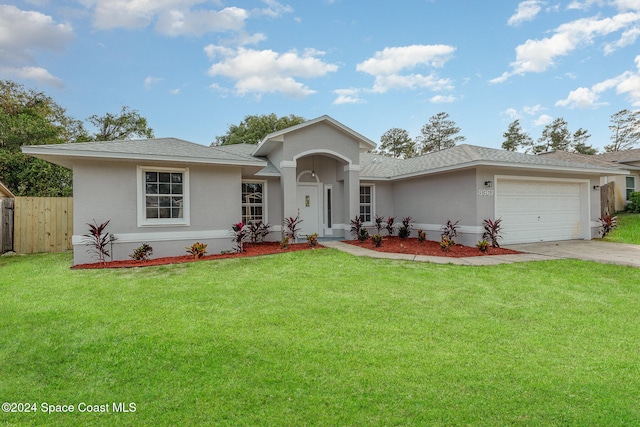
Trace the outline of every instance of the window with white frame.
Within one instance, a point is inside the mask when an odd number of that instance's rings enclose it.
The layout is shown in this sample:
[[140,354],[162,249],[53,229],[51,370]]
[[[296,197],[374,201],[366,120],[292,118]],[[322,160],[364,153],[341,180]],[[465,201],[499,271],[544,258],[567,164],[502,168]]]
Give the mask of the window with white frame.
[[241,196],[242,200],[242,222],[247,223],[261,221],[265,223],[267,222],[265,201],[266,183],[265,181],[242,181],[242,192]]
[[359,192],[360,192],[359,199],[359,209],[360,217],[361,221],[365,222],[371,222],[373,213],[373,185],[361,185]]
[[139,185],[138,190],[139,207],[138,212],[138,225],[188,225],[189,221],[188,174],[188,168],[168,168],[138,167],[138,174]]
[[637,191],[635,190],[636,184],[636,178],[633,176],[627,176],[626,179],[626,200],[630,200],[630,195],[631,193]]

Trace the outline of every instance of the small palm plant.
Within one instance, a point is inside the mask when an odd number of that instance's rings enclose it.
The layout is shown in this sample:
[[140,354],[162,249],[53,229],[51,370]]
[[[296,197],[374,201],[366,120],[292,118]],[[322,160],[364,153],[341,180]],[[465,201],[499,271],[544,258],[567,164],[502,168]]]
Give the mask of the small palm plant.
[[113,234],[106,233],[106,229],[110,222],[110,219],[103,223],[99,224],[94,220],[93,224],[88,223],[89,229],[89,233],[83,235],[83,242],[88,246],[87,253],[93,254],[98,260],[102,264],[106,263],[106,257],[111,255],[108,246],[112,244],[116,240]]

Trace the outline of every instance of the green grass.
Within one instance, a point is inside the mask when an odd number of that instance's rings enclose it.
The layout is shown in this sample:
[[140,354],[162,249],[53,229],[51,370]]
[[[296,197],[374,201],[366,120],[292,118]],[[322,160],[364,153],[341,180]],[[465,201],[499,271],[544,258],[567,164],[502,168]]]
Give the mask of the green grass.
[[602,240],[621,243],[636,244],[640,245],[640,214],[622,213],[617,214],[618,220],[618,226]]
[[327,249],[245,259],[234,259],[125,270],[70,271],[70,254],[0,257],[0,401],[60,404],[89,404],[136,403],[136,413],[0,414],[0,425],[93,425],[352,426],[391,425],[476,426],[634,426],[640,424],[640,269],[570,260],[478,267],[468,267],[358,258]]

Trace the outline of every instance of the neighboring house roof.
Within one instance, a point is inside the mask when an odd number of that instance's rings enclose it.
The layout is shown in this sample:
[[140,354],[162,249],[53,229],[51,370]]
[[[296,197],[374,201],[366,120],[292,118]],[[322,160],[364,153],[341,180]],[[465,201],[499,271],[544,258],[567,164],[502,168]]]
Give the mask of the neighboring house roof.
[[6,198],[15,198],[15,196],[1,181],[0,184],[0,196],[2,196]]
[[274,132],[266,136],[258,145],[254,150],[253,155],[258,156],[267,156],[276,144],[282,142],[284,139],[284,135],[322,122],[332,126],[344,132],[359,141],[361,151],[366,151],[374,149],[378,146],[376,143],[360,134],[352,129],[346,126],[327,115],[322,116],[305,122],[279,131]]
[[268,166],[265,161],[242,152],[234,152],[216,147],[210,147],[174,138],[155,138],[140,140],[122,140],[103,142],[96,142],[25,146],[21,147],[23,152],[66,167],[71,167],[73,159],[92,158],[122,160],[137,160],[158,161],[170,163],[195,163],[248,166]]
[[632,149],[634,150],[629,150],[593,155],[588,155],[555,150],[539,154],[539,156],[551,157],[559,159],[580,162],[595,166],[600,166],[625,170],[640,170],[639,166],[627,164],[640,161],[640,149]]
[[495,166],[527,169],[560,171],[572,173],[620,174],[625,173],[608,167],[603,163],[599,165],[588,165],[583,162],[571,161],[549,157],[532,155],[498,149],[463,144],[451,148],[407,159],[396,159],[386,156],[367,153],[361,155],[360,174],[361,179],[398,179],[481,166]]
[[[613,152],[609,152],[596,155],[599,158],[607,162],[611,162],[621,164],[637,162],[640,162],[640,149],[628,149],[630,150],[625,150]],[[638,169],[635,166],[634,169]]]

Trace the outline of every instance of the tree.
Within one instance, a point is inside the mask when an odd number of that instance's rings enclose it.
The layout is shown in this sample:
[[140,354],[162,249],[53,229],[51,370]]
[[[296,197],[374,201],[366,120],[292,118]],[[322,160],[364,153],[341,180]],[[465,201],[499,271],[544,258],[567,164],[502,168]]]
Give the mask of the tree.
[[538,145],[534,146],[533,150],[535,154],[552,150],[561,151],[568,151],[569,148],[572,141],[567,122],[562,118],[557,118],[551,123],[546,125],[541,136],[538,140]]
[[72,191],[71,170],[23,154],[19,148],[24,145],[37,145],[67,143],[85,141],[89,139],[82,123],[67,116],[65,110],[44,93],[31,89],[27,90],[21,85],[11,81],[0,81],[0,180],[6,184],[14,194],[22,196],[69,196]]
[[409,134],[406,130],[398,128],[392,128],[385,132],[380,139],[381,144],[380,149],[383,153],[387,153],[396,158],[408,158],[415,155],[415,142],[410,138]]
[[572,142],[570,147],[570,151],[581,154],[592,155],[597,154],[597,149],[590,145],[587,145],[586,142],[591,136],[586,129],[579,128],[573,135]]
[[119,114],[115,114],[107,113],[103,116],[93,115],[87,119],[92,124],[99,130],[93,137],[94,141],[102,141],[125,140],[137,138],[154,138],[153,128],[148,127],[147,120],[139,114],[137,110],[130,110],[128,106],[123,106]]
[[528,147],[533,146],[533,141],[529,134],[525,132],[521,127],[518,118],[509,124],[507,131],[502,134],[505,139],[502,144],[502,149],[509,151],[516,151],[520,148]]
[[459,142],[466,140],[466,137],[458,135],[461,129],[455,125],[455,121],[449,120],[449,113],[441,112],[430,118],[428,123],[423,126],[421,130],[421,135],[417,137],[417,141],[421,146],[421,154],[438,151],[455,146]]
[[279,118],[273,113],[267,115],[248,115],[237,125],[230,125],[225,135],[220,136],[216,136],[215,141],[212,146],[239,144],[243,143],[252,144],[257,144],[269,134],[307,121],[302,117],[293,115],[285,116]]
[[612,115],[611,120],[612,124],[608,128],[613,132],[610,138],[611,144],[604,147],[606,152],[612,152],[630,149],[640,141],[640,110],[636,111],[631,111],[624,109]]

